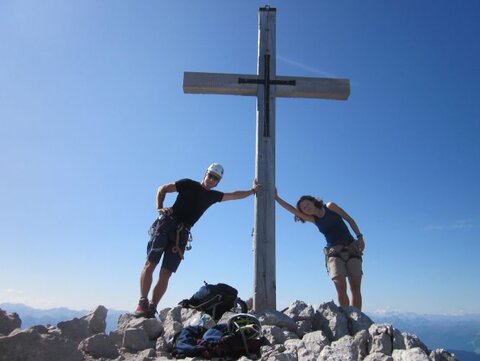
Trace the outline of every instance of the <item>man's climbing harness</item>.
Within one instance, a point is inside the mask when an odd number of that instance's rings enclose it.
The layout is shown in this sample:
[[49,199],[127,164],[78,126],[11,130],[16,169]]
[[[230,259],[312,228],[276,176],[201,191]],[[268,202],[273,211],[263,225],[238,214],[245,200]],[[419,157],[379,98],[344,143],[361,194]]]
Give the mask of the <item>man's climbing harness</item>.
[[[178,253],[183,260],[184,258],[184,251],[192,249],[191,243],[193,240],[192,235],[190,231],[190,227],[181,222],[179,223],[175,216],[163,214],[155,220],[148,232],[151,237],[156,239],[152,248],[155,252],[163,252],[163,251],[167,245],[168,239],[168,235],[171,232],[175,232],[175,244],[172,248],[172,253]],[[188,232],[186,234],[181,232]]]

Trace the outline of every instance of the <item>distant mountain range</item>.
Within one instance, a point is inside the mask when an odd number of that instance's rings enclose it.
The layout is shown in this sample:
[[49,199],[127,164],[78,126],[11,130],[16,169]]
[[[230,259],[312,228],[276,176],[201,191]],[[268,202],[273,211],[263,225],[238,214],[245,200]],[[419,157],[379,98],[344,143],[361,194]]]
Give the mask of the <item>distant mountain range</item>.
[[[386,312],[364,312],[376,323],[389,323],[401,331],[417,335],[430,349],[443,348],[455,353],[459,361],[480,361],[480,314],[460,315],[430,315],[410,313]],[[0,308],[8,312],[17,312],[22,320],[22,328],[27,328],[36,325],[55,325],[59,322],[81,317],[89,313],[89,310],[72,310],[67,308],[37,309],[21,304],[1,303]],[[129,311],[108,309],[106,333],[116,329],[118,316]]]
[[[22,321],[22,328],[28,328],[37,325],[55,325],[59,322],[81,317],[89,313],[89,310],[72,310],[64,307],[48,309],[37,309],[21,304],[1,303],[0,308],[10,313],[12,312],[16,312]],[[117,328],[117,322],[120,315],[129,312],[120,310],[108,309],[108,312],[106,320],[106,331],[107,333]]]

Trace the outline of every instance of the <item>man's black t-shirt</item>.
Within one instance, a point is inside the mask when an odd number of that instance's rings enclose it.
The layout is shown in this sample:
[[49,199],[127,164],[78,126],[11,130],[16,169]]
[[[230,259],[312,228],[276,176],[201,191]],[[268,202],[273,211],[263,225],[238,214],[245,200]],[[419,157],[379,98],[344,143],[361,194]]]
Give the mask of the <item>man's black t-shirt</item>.
[[175,184],[178,194],[174,204],[172,207],[174,217],[189,226],[193,226],[207,209],[216,202],[220,202],[223,197],[223,193],[218,191],[205,189],[200,183],[189,179],[182,179],[174,183]]

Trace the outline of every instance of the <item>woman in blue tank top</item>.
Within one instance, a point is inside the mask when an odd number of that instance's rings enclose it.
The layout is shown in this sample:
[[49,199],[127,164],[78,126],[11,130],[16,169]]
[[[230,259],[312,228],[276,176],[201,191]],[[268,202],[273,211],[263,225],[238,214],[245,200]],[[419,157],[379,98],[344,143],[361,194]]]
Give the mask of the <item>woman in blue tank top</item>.
[[[276,200],[281,206],[294,215],[295,221],[310,222],[316,225],[327,241],[327,245],[324,249],[325,253],[327,269],[336,288],[339,304],[344,307],[350,305],[355,307],[361,310],[362,306],[361,286],[362,274],[362,256],[365,245],[362,235],[356,223],[350,215],[332,201],[325,205],[322,200],[309,196],[303,196],[298,200],[296,209],[276,194]],[[347,222],[355,233],[357,242],[351,234],[346,222]],[[351,294],[351,303],[347,292],[347,278]]]

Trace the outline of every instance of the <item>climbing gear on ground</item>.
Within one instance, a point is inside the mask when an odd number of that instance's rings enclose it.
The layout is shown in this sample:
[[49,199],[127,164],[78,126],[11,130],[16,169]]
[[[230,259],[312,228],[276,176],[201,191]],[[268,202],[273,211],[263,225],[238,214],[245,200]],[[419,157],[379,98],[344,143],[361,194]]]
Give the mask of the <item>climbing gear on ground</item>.
[[227,322],[229,332],[234,333],[241,333],[246,339],[250,339],[260,337],[262,332],[262,328],[260,323],[258,319],[254,316],[250,314],[245,313],[241,313],[231,317]]
[[241,313],[231,317],[227,322],[228,330],[233,336],[241,337],[245,350],[245,352],[249,357],[250,353],[248,341],[251,340],[257,340],[261,338],[262,334],[262,329],[261,325],[259,321],[255,316],[245,313]]
[[[267,340],[260,333],[255,337],[246,338],[245,332],[238,331],[242,328],[236,328],[232,325],[236,332],[231,332],[228,324],[220,323],[208,329],[201,326],[187,326],[178,333],[172,339],[168,341],[168,348],[172,355],[177,358],[193,357],[198,356],[208,359],[217,358],[237,359],[242,356],[246,356],[252,359],[258,359],[260,355],[260,350],[261,346],[266,344]],[[235,323],[242,323],[247,318],[241,315]],[[254,321],[247,321],[244,326],[258,324]],[[253,330],[253,327],[248,328]]]

